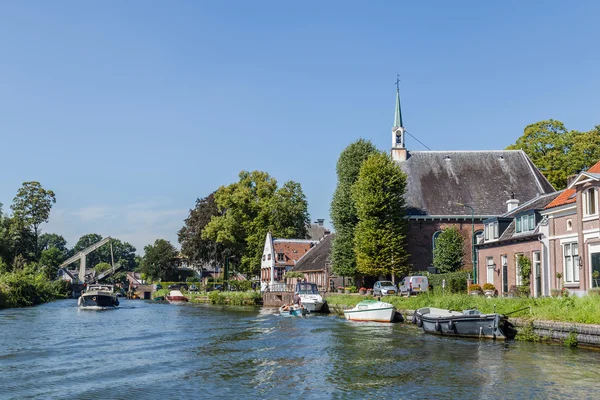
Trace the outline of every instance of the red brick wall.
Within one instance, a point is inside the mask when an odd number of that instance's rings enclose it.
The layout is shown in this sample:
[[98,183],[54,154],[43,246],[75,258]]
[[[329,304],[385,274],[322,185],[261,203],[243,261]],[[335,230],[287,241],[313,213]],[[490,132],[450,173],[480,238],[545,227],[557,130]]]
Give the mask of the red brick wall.
[[[464,269],[472,270],[472,225],[470,220],[466,221],[430,221],[410,220],[409,224],[407,242],[407,251],[410,255],[409,261],[409,269],[412,271],[423,271],[433,264],[433,255],[432,240],[434,233],[443,229],[449,226],[454,226],[458,228],[465,239]],[[474,227],[476,231],[484,229],[481,221],[475,220]]]

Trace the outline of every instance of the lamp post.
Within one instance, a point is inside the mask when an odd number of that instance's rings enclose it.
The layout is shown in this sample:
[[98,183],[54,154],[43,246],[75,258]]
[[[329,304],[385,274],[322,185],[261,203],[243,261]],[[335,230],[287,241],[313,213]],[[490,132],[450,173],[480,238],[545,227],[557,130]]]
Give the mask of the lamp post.
[[472,235],[472,239],[471,243],[472,247],[472,254],[473,274],[473,283],[477,283],[477,272],[476,265],[475,246],[474,225],[474,210],[472,206],[462,203],[456,203],[456,204],[470,209],[471,213]]

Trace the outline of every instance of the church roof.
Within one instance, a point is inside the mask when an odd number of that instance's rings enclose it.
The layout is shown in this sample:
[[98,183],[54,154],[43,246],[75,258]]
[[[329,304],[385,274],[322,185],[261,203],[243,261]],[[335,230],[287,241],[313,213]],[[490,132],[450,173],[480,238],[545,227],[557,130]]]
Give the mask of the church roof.
[[331,247],[331,242],[335,234],[329,234],[322,238],[320,242],[303,256],[292,269],[292,271],[321,271],[326,269],[330,261]]
[[538,196],[555,192],[554,188],[536,167],[522,150],[500,150],[496,151],[411,151],[407,160],[399,164],[407,176],[407,186],[405,196],[409,216],[471,216],[470,209],[455,203],[461,203],[473,207],[474,215],[480,217],[501,215],[507,212],[506,201],[513,196],[522,202],[526,202]]

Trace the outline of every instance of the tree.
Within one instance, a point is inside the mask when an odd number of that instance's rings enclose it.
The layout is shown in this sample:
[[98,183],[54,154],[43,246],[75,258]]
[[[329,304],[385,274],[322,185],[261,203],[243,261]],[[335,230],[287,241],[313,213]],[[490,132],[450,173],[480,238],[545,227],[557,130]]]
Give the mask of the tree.
[[184,220],[184,226],[178,231],[178,240],[181,246],[181,252],[193,263],[202,263],[213,264],[218,263],[221,259],[221,255],[225,249],[223,244],[217,243],[216,241],[202,238],[202,231],[210,221],[212,217],[220,216],[213,192],[208,196],[201,199],[197,199],[194,209],[190,210],[188,217]]
[[[86,264],[89,266],[94,266],[102,262],[112,264],[113,257],[115,264],[120,263],[126,271],[133,271],[136,266],[135,257],[135,247],[128,243],[115,238],[111,238],[111,241],[92,252],[86,256]],[[100,241],[103,237],[98,234],[86,234],[81,237],[73,248],[73,254],[77,253],[94,244]],[[113,252],[111,257],[111,245]]]
[[270,231],[274,237],[287,238],[307,238],[307,227],[310,221],[308,213],[308,206],[300,185],[291,181],[286,183],[278,189],[276,180],[267,173],[260,171],[242,171],[239,175],[239,181],[230,185],[220,187],[215,194],[215,199],[220,215],[213,216],[202,232],[202,239],[211,240],[224,246],[223,257],[233,257],[240,261],[240,267],[242,271],[254,275],[259,273],[263,247],[266,234]]
[[37,258],[39,253],[38,246],[38,239],[40,232],[40,225],[48,221],[50,212],[52,207],[52,204],[56,202],[54,191],[44,189],[39,182],[24,182],[22,186],[18,191],[11,206],[15,218],[21,221],[24,227],[30,227],[33,233],[34,239],[34,245],[33,252]]
[[465,250],[464,238],[456,227],[452,226],[443,229],[436,239],[434,250],[433,265],[442,273],[454,272],[460,270],[463,265],[463,258]]
[[47,250],[51,248],[55,248],[59,250],[63,254],[65,259],[69,257],[71,252],[67,247],[67,242],[63,236],[53,233],[43,233],[39,238],[38,243],[40,251]]
[[358,218],[352,194],[352,188],[358,177],[360,169],[364,161],[371,155],[377,153],[377,148],[369,141],[360,139],[345,148],[338,159],[336,169],[338,181],[333,197],[330,214],[333,226],[336,232],[336,236],[332,243],[332,269],[336,274],[344,276],[353,276],[356,272],[356,258],[354,250],[354,243],[355,229],[358,222]]
[[56,247],[50,247],[50,248],[42,250],[39,264],[41,266],[45,276],[51,280],[56,279],[58,272],[58,268],[61,263],[66,259],[66,255],[62,251]]
[[94,267],[94,269],[97,275],[101,274],[103,272],[108,270],[112,268],[111,264],[104,262],[103,262],[96,264]]
[[352,198],[355,204],[358,220],[356,227],[354,241],[354,249],[356,257],[356,268],[359,273],[372,276],[388,276],[405,275],[408,271],[407,261],[408,257],[405,248],[407,226],[404,196],[406,185],[406,177],[399,165],[395,162],[386,153],[374,153],[361,166],[358,178],[352,188]]
[[174,246],[170,242],[163,239],[157,239],[154,243],[154,245],[148,245],[144,247],[145,254],[142,260],[141,268],[141,272],[145,274],[152,280],[164,280],[175,279],[178,275],[176,258],[178,253]]
[[557,189],[562,189],[566,187],[567,180],[570,175],[576,174],[594,165],[600,158],[600,125],[588,132],[568,131],[562,122],[550,119],[532,124],[525,127],[523,135],[512,145],[506,148],[512,150],[520,149],[524,151],[553,186]]

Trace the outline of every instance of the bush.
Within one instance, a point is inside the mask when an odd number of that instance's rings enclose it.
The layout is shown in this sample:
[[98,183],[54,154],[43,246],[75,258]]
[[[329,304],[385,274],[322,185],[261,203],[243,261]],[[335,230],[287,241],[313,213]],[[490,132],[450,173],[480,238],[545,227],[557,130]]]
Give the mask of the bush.
[[436,239],[433,253],[433,265],[442,272],[446,273],[459,271],[463,264],[464,248],[465,250],[464,239],[459,230],[455,227],[448,227],[443,229]]
[[459,271],[455,272],[442,274],[429,274],[428,277],[429,282],[433,287],[436,291],[442,288],[442,283],[444,279],[446,282],[446,290],[452,293],[462,293],[466,292],[467,288],[467,279],[468,275],[470,275],[468,271]]
[[473,292],[476,291],[481,291],[482,289],[480,285],[476,284],[471,284],[469,287],[469,291]]
[[195,277],[190,277],[186,278],[186,282],[190,283],[194,283],[201,282],[201,279],[199,277],[193,276]]
[[593,296],[600,296],[600,287],[596,287],[589,289],[588,294],[588,295]]
[[483,290],[493,290],[495,291],[496,289],[494,285],[490,283],[485,283],[483,286]]

